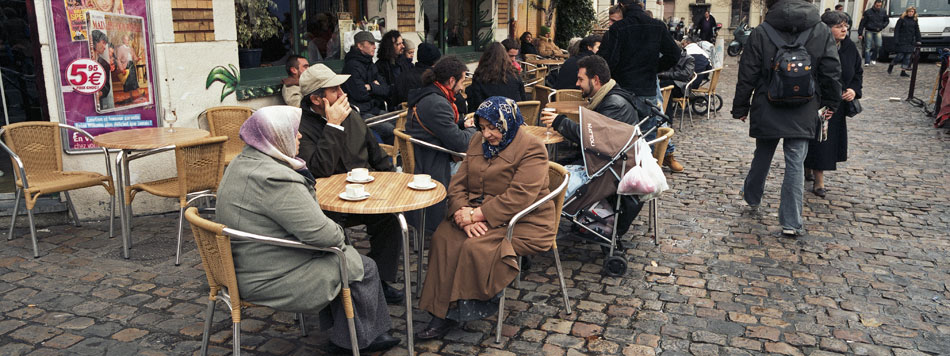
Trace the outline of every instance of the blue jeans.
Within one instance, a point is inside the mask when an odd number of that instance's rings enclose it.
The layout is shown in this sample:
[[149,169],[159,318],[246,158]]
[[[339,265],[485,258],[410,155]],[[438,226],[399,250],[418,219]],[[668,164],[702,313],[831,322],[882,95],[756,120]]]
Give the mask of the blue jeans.
[[[808,139],[783,139],[783,147],[785,162],[785,173],[782,185],[778,218],[783,229],[792,229],[803,232],[802,211],[804,184],[804,168],[803,163],[808,151]],[[772,159],[780,139],[756,139],[756,147],[750,169],[743,186],[743,199],[751,206],[758,206],[761,202]]]
[[869,64],[871,60],[876,60],[879,55],[880,48],[882,47],[882,38],[880,32],[865,31],[863,40],[864,46],[864,58],[865,64]]
[[[646,132],[653,128],[658,126],[660,121],[660,117],[653,116],[648,120],[641,125],[640,128],[642,132]],[[652,104],[657,105],[657,103],[661,103],[662,97],[660,96],[659,102],[657,97],[651,96],[637,96],[641,99]],[[667,148],[667,155],[671,155],[674,153],[675,147],[671,139]],[[651,141],[656,138],[656,130],[646,135],[646,140]]]
[[910,63],[914,53],[904,52],[900,52],[895,55],[895,57],[891,63],[896,64],[900,63],[903,70],[912,70]]

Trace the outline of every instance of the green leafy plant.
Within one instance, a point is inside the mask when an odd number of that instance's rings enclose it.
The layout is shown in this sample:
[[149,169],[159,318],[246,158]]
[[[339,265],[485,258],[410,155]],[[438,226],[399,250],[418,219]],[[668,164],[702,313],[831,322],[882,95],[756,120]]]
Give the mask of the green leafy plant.
[[230,69],[223,66],[215,66],[209,73],[206,80],[206,89],[210,88],[211,85],[216,82],[220,82],[224,85],[221,92],[220,101],[223,102],[223,99],[234,92],[240,82],[240,71],[234,64],[227,64]]
[[277,17],[273,16],[270,12],[270,9],[277,9],[277,5],[271,0],[235,0],[235,13],[237,29],[237,40],[240,48],[252,48],[256,42],[261,42],[279,34],[282,29],[282,25]]
[[556,44],[562,48],[567,48],[571,38],[576,37],[583,37],[590,33],[596,21],[596,14],[589,0],[559,0],[557,7],[557,29],[554,39]]

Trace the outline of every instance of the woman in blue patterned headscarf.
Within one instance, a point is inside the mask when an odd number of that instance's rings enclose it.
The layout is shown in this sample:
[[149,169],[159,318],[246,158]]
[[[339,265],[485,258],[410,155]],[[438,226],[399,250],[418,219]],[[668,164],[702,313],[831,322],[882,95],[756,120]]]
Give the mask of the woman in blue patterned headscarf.
[[500,96],[493,96],[484,101],[478,108],[475,113],[476,118],[485,119],[490,125],[495,127],[500,134],[499,140],[494,143],[491,142],[494,137],[485,135],[485,130],[479,124],[479,127],[483,133],[483,141],[482,145],[485,158],[490,159],[497,155],[510,144],[515,137],[519,129],[524,123],[523,118],[517,106],[516,102],[508,98]]
[[519,268],[516,257],[530,255],[549,250],[553,247],[558,219],[553,203],[549,201],[526,215],[514,226],[511,241],[506,240],[507,224],[512,217],[549,193],[548,158],[544,144],[525,130],[519,130],[524,122],[515,102],[504,97],[494,96],[482,103],[475,112],[481,137],[473,137],[466,151],[467,155],[447,188],[447,215],[432,236],[427,273],[418,306],[433,316],[428,326],[415,335],[417,340],[441,338],[460,322],[485,318],[497,312],[497,296],[517,275]]

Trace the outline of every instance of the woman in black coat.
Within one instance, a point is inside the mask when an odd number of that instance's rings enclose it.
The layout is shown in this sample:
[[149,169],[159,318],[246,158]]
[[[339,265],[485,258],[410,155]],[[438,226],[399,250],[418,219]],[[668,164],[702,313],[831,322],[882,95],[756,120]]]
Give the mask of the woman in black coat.
[[509,98],[515,101],[524,101],[526,96],[523,82],[511,62],[504,47],[501,43],[493,42],[482,55],[473,76],[472,83],[465,90],[468,106],[468,112],[474,112],[483,101],[492,96],[501,96]]
[[900,76],[905,77],[909,76],[905,71],[911,70],[910,63],[916,44],[921,41],[921,35],[917,19],[916,8],[911,6],[907,8],[898,21],[895,27],[896,50],[897,54],[888,67],[888,73],[891,73],[895,64],[900,62],[902,70]]
[[828,140],[821,142],[813,139],[809,144],[808,152],[804,162],[804,166],[806,170],[806,180],[813,177],[814,181],[812,193],[825,198],[824,171],[836,171],[836,163],[846,161],[847,157],[847,135],[846,120],[851,111],[854,100],[859,99],[862,95],[863,70],[861,57],[855,44],[847,38],[848,32],[847,17],[841,12],[833,11],[824,14],[821,18],[824,23],[829,26],[838,46],[838,52],[841,64],[841,73],[840,80],[843,92],[841,102],[828,123]]

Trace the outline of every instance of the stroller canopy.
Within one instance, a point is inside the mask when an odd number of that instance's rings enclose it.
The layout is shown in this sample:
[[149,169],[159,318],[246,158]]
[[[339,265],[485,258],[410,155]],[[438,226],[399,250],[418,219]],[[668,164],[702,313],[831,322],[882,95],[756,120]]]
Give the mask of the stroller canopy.
[[582,156],[586,173],[590,179],[585,186],[580,188],[564,206],[564,211],[571,215],[610,195],[616,194],[618,184],[625,171],[634,165],[632,161],[628,163],[622,173],[623,160],[638,138],[639,130],[635,127],[605,116],[581,106],[579,114],[579,124]]

